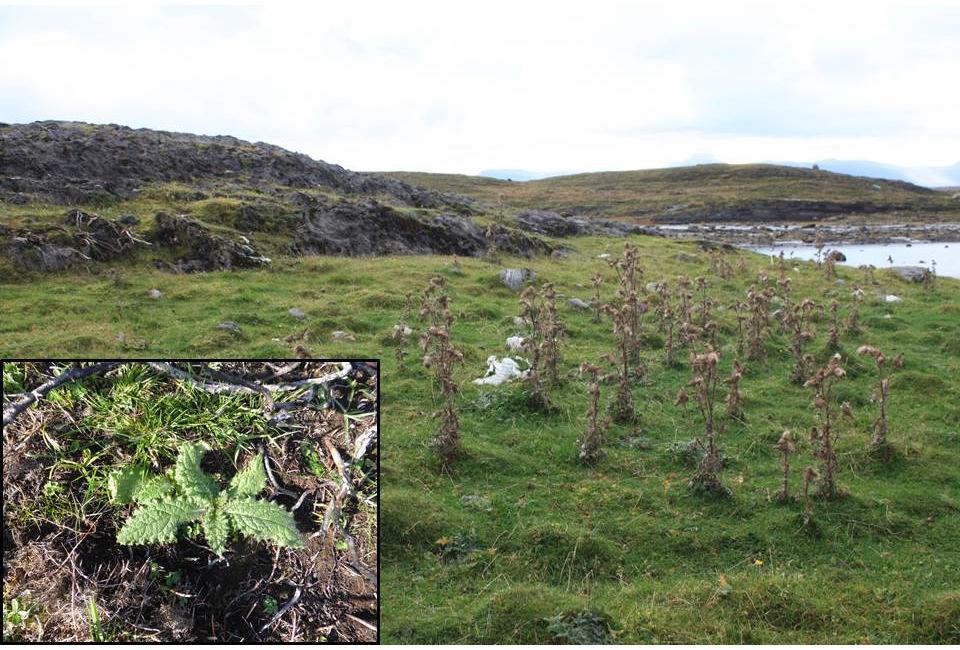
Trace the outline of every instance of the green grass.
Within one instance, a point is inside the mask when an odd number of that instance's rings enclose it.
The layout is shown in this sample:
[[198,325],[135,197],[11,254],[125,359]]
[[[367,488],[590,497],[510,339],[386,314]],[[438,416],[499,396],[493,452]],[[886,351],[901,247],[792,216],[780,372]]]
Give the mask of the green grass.
[[[851,401],[856,417],[839,425],[840,483],[851,495],[843,500],[815,504],[812,527],[802,527],[800,505],[778,505],[773,499],[781,477],[774,443],[786,427],[803,439],[795,471],[812,462],[804,433],[814,423],[810,391],[791,383],[786,339],[774,335],[766,362],[752,364],[742,383],[746,421],[731,423],[721,442],[729,463],[723,477],[734,497],[723,502],[691,495],[686,483],[691,472],[674,449],[699,433],[672,401],[690,376],[685,366],[665,367],[656,335],[643,353],[649,376],[633,390],[640,415],[638,427],[613,426],[608,433],[607,457],[592,469],[576,464],[576,444],[586,406],[586,388],[576,377],[576,367],[612,351],[609,323],[593,324],[591,315],[560,307],[570,335],[564,343],[563,384],[552,393],[559,411],[546,415],[527,411],[519,386],[478,387],[469,382],[483,373],[486,356],[507,354],[503,339],[516,333],[517,296],[500,284],[496,273],[505,266],[528,266],[566,297],[591,298],[589,279],[595,271],[613,275],[598,254],[622,251],[622,240],[583,238],[567,242],[574,250],[567,259],[461,259],[455,274],[449,257],[279,259],[268,269],[180,276],[146,270],[125,269],[125,286],[84,274],[38,277],[3,285],[6,308],[0,349],[6,355],[286,355],[296,345],[283,338],[307,330],[307,346],[318,356],[380,355],[388,397],[383,410],[382,631],[385,642],[550,642],[551,619],[588,609],[603,614],[618,641],[680,643],[958,642],[960,613],[960,432],[960,282],[942,278],[931,292],[878,271],[883,290],[904,297],[901,303],[885,304],[869,288],[862,309],[863,334],[840,338],[850,377],[839,385],[839,399]],[[454,315],[453,337],[466,359],[458,374],[464,455],[452,476],[438,475],[428,447],[439,397],[413,343],[404,369],[397,366],[387,336],[404,309],[404,294],[419,292],[436,273],[448,278]],[[741,252],[750,270],[727,280],[710,276],[707,256],[691,244],[635,236],[647,282],[706,275],[716,304],[728,306],[762,270],[775,275],[765,258]],[[890,407],[890,435],[899,452],[892,462],[880,464],[866,451],[875,407],[868,398],[875,379],[871,365],[853,353],[862,342],[905,357],[905,368],[894,375]],[[794,297],[841,301],[845,317],[852,283],[863,281],[859,271],[838,266],[844,287],[825,280],[813,264],[802,263],[792,272]],[[724,376],[732,363],[733,314],[721,310]],[[828,322],[823,318],[808,349],[825,363]],[[110,421],[119,435],[136,435],[137,425],[118,413]],[[240,337],[213,329],[220,320],[234,320],[244,328]],[[330,343],[332,330],[350,330],[357,342]],[[118,330],[144,343],[132,350],[116,339]],[[296,305],[309,315],[296,322],[285,312]],[[158,302],[145,295],[154,286],[165,294]],[[676,261],[680,252],[696,255],[695,261]],[[611,296],[612,278],[602,291]]]

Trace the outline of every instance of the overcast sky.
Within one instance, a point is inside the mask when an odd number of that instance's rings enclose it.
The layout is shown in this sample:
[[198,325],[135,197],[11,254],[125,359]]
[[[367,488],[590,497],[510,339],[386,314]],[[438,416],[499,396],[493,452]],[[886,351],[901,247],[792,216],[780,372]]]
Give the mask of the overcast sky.
[[576,171],[654,167],[711,156],[729,163],[768,160],[867,159],[904,165],[946,165],[960,161],[960,3],[752,3],[610,2],[591,0],[578,3],[480,2],[466,3],[368,2],[354,0],[300,7],[0,8],[0,122],[64,119],[243,137],[270,142],[358,170],[415,170],[468,173],[503,167],[550,171]]

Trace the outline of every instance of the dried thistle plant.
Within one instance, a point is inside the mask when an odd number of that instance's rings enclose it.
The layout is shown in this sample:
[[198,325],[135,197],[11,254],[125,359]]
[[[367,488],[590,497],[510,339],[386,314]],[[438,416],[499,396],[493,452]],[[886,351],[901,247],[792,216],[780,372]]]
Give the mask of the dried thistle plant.
[[604,309],[612,317],[616,348],[616,353],[607,356],[608,361],[616,371],[618,379],[618,389],[611,407],[613,418],[617,423],[626,423],[634,420],[636,416],[631,390],[631,352],[633,343],[632,318],[634,307],[631,303],[636,301],[636,294],[630,293],[623,304],[618,307],[610,305],[605,305]]
[[804,345],[813,338],[813,333],[809,326],[809,318],[816,305],[811,299],[805,299],[801,303],[785,309],[783,321],[784,327],[791,338],[790,349],[795,362],[791,378],[795,383],[802,383],[809,377],[814,359],[811,355],[804,352]]
[[746,358],[752,360],[762,359],[765,355],[765,341],[769,327],[769,306],[773,293],[772,288],[768,286],[761,289],[752,284],[747,293],[747,300],[748,316],[747,320],[749,343]]
[[864,291],[858,285],[854,285],[851,293],[853,300],[850,313],[845,324],[846,331],[852,333],[858,333],[861,331],[859,322],[860,316],[860,306],[864,298]]
[[520,317],[528,323],[531,329],[531,335],[524,338],[521,348],[528,357],[530,364],[527,380],[531,403],[535,408],[548,409],[552,408],[547,385],[557,385],[559,381],[560,343],[564,329],[556,306],[556,293],[551,283],[545,283],[539,291],[534,286],[529,286],[521,293],[520,300],[521,304]]
[[710,254],[710,267],[712,272],[716,275],[725,279],[730,277],[733,273],[733,268],[726,257],[726,252],[722,249],[720,249]]
[[840,326],[839,311],[839,302],[835,299],[830,302],[831,324],[831,328],[829,332],[829,348],[836,351],[839,347]]
[[780,460],[783,476],[782,485],[780,490],[777,495],[777,499],[782,502],[790,500],[789,485],[790,455],[796,453],[796,445],[791,432],[789,430],[785,430],[774,447],[780,452]]
[[719,374],[718,369],[720,354],[709,345],[703,353],[690,352],[690,360],[693,377],[687,385],[692,389],[704,426],[703,444],[704,454],[690,483],[691,487],[696,491],[728,496],[730,491],[722,484],[720,477],[723,461],[716,441],[724,427],[724,421],[715,417],[715,405],[718,399]]
[[837,278],[836,269],[837,251],[830,250],[826,254],[823,263],[824,272],[827,280],[833,280]]
[[433,277],[424,293],[420,315],[430,324],[420,338],[420,347],[423,354],[423,363],[425,367],[432,369],[443,400],[443,405],[437,415],[441,420],[441,425],[432,442],[432,447],[439,456],[442,471],[449,471],[461,451],[459,436],[459,419],[456,407],[456,397],[458,389],[453,377],[454,365],[463,362],[463,354],[451,344],[450,336],[454,318],[451,312],[444,277]]
[[588,464],[594,463],[602,457],[603,453],[604,431],[608,423],[600,420],[600,381],[599,376],[600,368],[594,364],[583,362],[580,367],[580,374],[588,376],[588,392],[589,398],[585,429],[578,443],[579,447],[579,461]]
[[593,323],[600,323],[602,318],[602,311],[601,290],[604,280],[603,275],[598,272],[592,277],[591,281],[594,291],[594,297],[593,304],[594,308]]
[[744,323],[747,319],[747,315],[745,313],[746,305],[747,304],[740,300],[736,300],[730,305],[734,310],[738,329],[737,352],[741,357],[744,353],[745,346],[744,331]]
[[543,316],[541,323],[542,355],[546,378],[549,384],[555,386],[560,383],[559,366],[561,359],[560,343],[564,333],[564,327],[557,308],[556,297],[556,292],[552,283],[545,283],[540,291],[543,302]]
[[[883,352],[874,346],[864,345],[859,347],[857,351],[859,355],[873,357],[878,373],[878,383],[875,398],[879,406],[879,412],[873,426],[873,435],[870,446],[875,450],[888,454],[893,450],[888,440],[887,403],[889,396],[890,379],[886,367],[886,357]],[[892,363],[893,368],[898,369],[902,367],[902,355],[898,354]]]
[[725,402],[727,418],[743,420],[743,411],[742,406],[743,394],[740,388],[740,381],[743,379],[744,369],[739,360],[735,359],[729,376],[725,381],[728,387]]
[[846,377],[846,372],[842,366],[841,354],[834,354],[826,366],[818,370],[804,385],[814,389],[814,399],[813,404],[818,416],[818,426],[811,428],[811,441],[814,445],[814,455],[821,465],[821,476],[820,496],[834,499],[838,494],[835,477],[837,469],[837,456],[835,451],[834,414],[832,407],[834,399],[834,387],[836,382]]
[[628,342],[628,352],[631,363],[639,364],[640,348],[639,342],[640,332],[640,318],[647,305],[639,300],[639,282],[642,275],[642,271],[639,266],[639,248],[629,243],[625,243],[622,257],[610,261],[609,265],[615,270],[618,280],[617,298],[621,306],[621,310],[627,310],[623,315],[629,325],[626,331],[629,337]]

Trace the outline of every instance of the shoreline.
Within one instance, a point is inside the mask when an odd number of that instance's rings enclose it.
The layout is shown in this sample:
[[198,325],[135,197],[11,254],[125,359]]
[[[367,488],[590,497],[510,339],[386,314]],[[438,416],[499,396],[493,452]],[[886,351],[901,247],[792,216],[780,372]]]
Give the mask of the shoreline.
[[707,223],[656,225],[648,227],[666,237],[676,239],[706,239],[738,246],[814,245],[819,241],[827,245],[847,244],[880,244],[932,242],[960,242],[960,223],[884,224],[868,223],[842,224],[780,223],[774,225],[737,222],[729,222],[723,224]]

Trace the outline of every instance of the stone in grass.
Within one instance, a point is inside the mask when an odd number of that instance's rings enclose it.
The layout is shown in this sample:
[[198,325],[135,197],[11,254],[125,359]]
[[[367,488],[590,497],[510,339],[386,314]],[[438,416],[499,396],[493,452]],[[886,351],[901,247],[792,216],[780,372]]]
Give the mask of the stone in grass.
[[344,331],[334,331],[331,335],[331,340],[335,342],[346,341],[352,342],[356,340],[354,335]]
[[568,304],[575,310],[582,311],[589,310],[591,305],[590,303],[581,299],[577,298],[572,298],[568,300]]
[[148,294],[151,299],[158,300],[162,297],[162,293],[157,289],[151,289],[148,293]]
[[300,309],[296,307],[288,309],[288,314],[295,319],[302,320],[306,318],[306,314]]
[[216,329],[221,330],[228,331],[232,333],[237,335],[241,334],[241,327],[236,322],[230,321],[221,321],[216,327]]
[[461,503],[466,507],[474,508],[488,512],[492,510],[492,503],[490,497],[485,495],[463,495],[460,499]]
[[536,279],[536,275],[531,269],[520,269],[511,268],[500,270],[499,277],[502,283],[513,291],[519,291],[522,286],[527,282],[531,282]]

